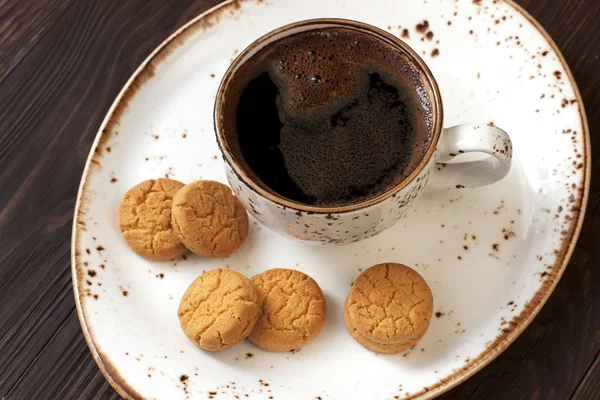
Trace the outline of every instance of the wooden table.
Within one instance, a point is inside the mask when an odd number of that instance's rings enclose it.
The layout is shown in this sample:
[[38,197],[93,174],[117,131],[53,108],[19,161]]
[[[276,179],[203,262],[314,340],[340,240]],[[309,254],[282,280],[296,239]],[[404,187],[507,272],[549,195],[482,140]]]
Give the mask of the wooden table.
[[[102,119],[122,86],[146,56],[172,32],[220,0],[0,0],[0,211],[0,395],[10,400],[65,399],[115,399],[119,397],[106,382],[92,359],[80,329],[71,288],[70,257],[71,224],[76,195],[85,160]],[[600,0],[518,0],[545,27],[561,49],[578,83],[587,112],[592,139],[593,173],[588,209],[579,242],[564,276],[543,310],[516,342],[487,368],[443,397],[447,399],[600,399],[600,184],[598,177],[600,168]]]

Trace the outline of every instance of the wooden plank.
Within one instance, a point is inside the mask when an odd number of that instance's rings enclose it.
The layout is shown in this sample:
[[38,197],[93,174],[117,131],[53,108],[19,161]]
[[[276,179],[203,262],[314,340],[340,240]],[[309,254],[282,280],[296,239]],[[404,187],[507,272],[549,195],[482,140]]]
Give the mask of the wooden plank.
[[48,0],[44,1],[30,0],[5,0],[0,3],[0,81],[1,83],[57,21],[75,0]]
[[0,323],[0,394],[7,393],[74,308],[70,279],[70,232],[74,202],[84,163],[97,130],[110,105],[128,78],[142,61],[163,39],[202,9],[211,6],[214,2],[132,0],[127,2],[91,1],[76,2],[0,85],[0,211]]
[[116,400],[120,398],[105,381],[98,368],[92,368],[91,357],[83,336],[80,331],[77,314],[74,309],[69,315],[61,328],[39,355],[36,361],[20,379],[17,385],[7,396],[7,400],[32,399],[91,399]]
[[581,381],[579,386],[571,398],[571,400],[579,400],[600,399],[600,353],[598,353],[594,362],[590,367],[588,371],[584,377]]

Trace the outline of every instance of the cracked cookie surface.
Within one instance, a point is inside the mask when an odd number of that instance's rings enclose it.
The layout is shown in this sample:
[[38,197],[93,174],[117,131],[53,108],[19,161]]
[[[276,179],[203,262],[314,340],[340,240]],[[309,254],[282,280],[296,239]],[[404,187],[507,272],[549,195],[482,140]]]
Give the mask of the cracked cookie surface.
[[401,352],[409,349],[415,345],[422,337],[425,333],[426,329],[424,330],[414,338],[405,342],[399,343],[390,343],[386,344],[378,343],[368,339],[363,335],[353,326],[348,313],[348,301],[346,300],[344,304],[343,315],[344,323],[347,330],[354,339],[365,348],[378,353],[391,354]]
[[355,281],[348,295],[348,316],[352,325],[362,336],[371,341],[383,344],[403,343],[411,340],[425,332],[433,313],[433,298],[430,288],[420,274],[405,265],[393,263],[385,263],[376,265],[364,271]]
[[252,330],[259,316],[258,296],[255,287],[249,279],[237,272],[226,269],[216,269],[205,273],[195,279],[185,292],[181,300],[178,311],[178,315],[181,327],[186,336],[200,348],[211,351],[223,350],[231,347],[243,340]]
[[326,302],[320,287],[311,277],[299,271],[287,269],[271,269],[250,278],[256,287],[259,299],[258,303],[261,310],[261,315],[248,339],[260,348],[271,351],[287,351],[296,349],[304,345],[316,337],[320,332],[326,320]]
[[216,181],[200,180],[186,185],[178,192],[173,201],[172,214],[172,224],[181,242],[190,250],[196,254],[206,257],[224,257],[229,255],[239,248],[246,238],[248,233],[248,216],[242,204],[233,194],[229,187]]
[[121,233],[129,247],[140,256],[154,260],[169,260],[185,254],[187,250],[181,242],[173,229],[171,221],[171,212],[173,197],[185,185],[179,181],[161,178],[161,179],[144,181],[130,189],[124,196],[118,209],[118,222]]

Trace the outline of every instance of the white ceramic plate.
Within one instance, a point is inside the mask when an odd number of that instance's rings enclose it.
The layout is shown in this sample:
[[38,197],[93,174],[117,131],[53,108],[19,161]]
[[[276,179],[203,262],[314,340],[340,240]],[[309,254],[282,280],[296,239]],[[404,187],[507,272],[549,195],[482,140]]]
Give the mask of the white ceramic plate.
[[[145,61],[121,92],[100,129],[84,171],[77,204],[73,236],[73,281],[81,324],[92,353],[109,382],[124,398],[189,399],[317,399],[379,399],[432,397],[465,380],[497,356],[523,331],[545,302],[563,272],[579,232],[588,193],[590,162],[589,135],[580,96],[562,56],[544,31],[522,10],[508,1],[403,0],[276,0],[227,2],[192,21],[167,40]],[[492,186],[472,190],[428,192],[407,219],[377,237],[345,247],[318,248],[302,245],[271,233],[253,221],[248,241],[230,259],[210,260],[192,256],[172,262],[150,262],[136,256],[123,242],[116,221],[117,207],[125,191],[142,180],[168,175],[184,182],[205,178],[226,182],[213,131],[212,112],[217,83],[234,56],[257,37],[284,24],[313,17],[340,17],[368,22],[401,36],[424,57],[439,82],[445,107],[445,126],[468,122],[493,122],[510,133],[514,143],[515,165],[506,180]],[[328,301],[328,322],[319,337],[296,353],[267,353],[245,342],[228,351],[210,354],[197,349],[181,332],[176,314],[180,297],[192,280],[205,270],[226,266],[250,276],[269,268],[297,268],[317,279]],[[413,265],[429,283],[434,294],[436,315],[425,337],[412,351],[392,356],[377,355],[361,347],[347,334],[342,321],[342,305],[351,283],[362,269],[387,260]],[[416,30],[416,25],[426,20],[432,39]]]

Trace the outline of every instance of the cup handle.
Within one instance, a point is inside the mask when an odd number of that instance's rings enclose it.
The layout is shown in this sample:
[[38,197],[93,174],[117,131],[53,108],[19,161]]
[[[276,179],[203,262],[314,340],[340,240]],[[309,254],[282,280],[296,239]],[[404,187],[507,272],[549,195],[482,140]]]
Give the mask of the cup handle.
[[[493,184],[506,176],[510,170],[512,158],[512,143],[507,133],[498,127],[482,124],[464,124],[445,129],[442,134],[436,155],[436,167],[434,177],[435,186],[439,188],[471,188]],[[475,161],[451,162],[455,157],[468,153],[484,153],[490,155]]]

